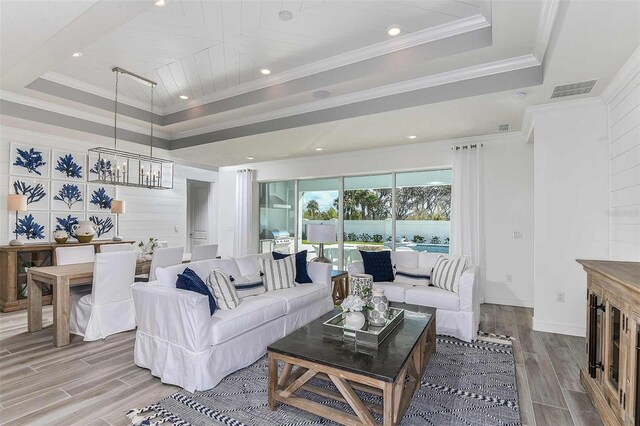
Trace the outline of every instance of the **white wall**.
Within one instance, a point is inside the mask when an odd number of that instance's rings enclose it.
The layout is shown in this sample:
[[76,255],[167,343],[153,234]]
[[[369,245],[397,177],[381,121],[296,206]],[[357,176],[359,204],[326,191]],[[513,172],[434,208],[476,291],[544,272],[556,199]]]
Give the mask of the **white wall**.
[[[218,172],[175,164],[174,189],[162,191],[127,187],[116,187],[117,197],[126,201],[126,214],[120,216],[120,233],[124,238],[139,241],[153,237],[168,241],[171,246],[184,246],[187,242],[186,227],[187,223],[186,212],[186,178],[212,182],[217,181]],[[0,244],[5,244],[10,240],[8,219],[9,215],[5,212],[6,199],[9,189],[9,151],[11,142],[25,143],[39,146],[83,152],[92,147],[98,146],[96,143],[3,126],[0,135],[0,206],[3,210],[0,214]],[[217,216],[216,193],[214,189],[212,215],[212,242],[217,242]],[[135,152],[148,153],[148,147],[119,141],[118,148]],[[155,149],[153,154],[165,158],[170,158],[169,152]]]
[[620,77],[624,82],[615,88],[616,92],[608,102],[609,118],[609,187],[610,255],[611,259],[639,261],[640,257],[640,47],[626,65],[622,68]]
[[[533,221],[532,214],[533,162],[531,145],[525,144],[519,135],[495,135],[465,140],[485,143],[486,182],[487,270],[486,294],[490,302],[529,306],[533,304],[532,283],[533,260],[532,255]],[[309,157],[221,168],[219,179],[219,193],[220,209],[219,226],[220,244],[219,253],[223,256],[231,256],[233,252],[233,239],[235,219],[235,171],[240,168],[251,168],[256,170],[256,181],[263,181],[326,177],[451,167],[452,161],[451,145],[459,141],[443,141],[328,155],[314,155]],[[512,240],[513,229],[522,230],[523,240]],[[513,283],[504,283],[507,274],[513,275]]]
[[[485,212],[486,270],[484,293],[486,302],[500,304],[533,307],[533,239],[534,235],[533,224],[533,145],[527,144],[494,143],[485,145]],[[513,231],[520,231],[522,239],[513,239]],[[507,275],[511,275],[512,282],[507,282]]]
[[[585,335],[585,309],[586,275],[575,259],[580,258],[607,259],[609,251],[608,184],[608,168],[607,164],[608,146],[607,108],[597,100],[556,104],[535,114],[534,123],[534,329],[573,335]],[[565,302],[556,301],[559,292],[564,292]]]

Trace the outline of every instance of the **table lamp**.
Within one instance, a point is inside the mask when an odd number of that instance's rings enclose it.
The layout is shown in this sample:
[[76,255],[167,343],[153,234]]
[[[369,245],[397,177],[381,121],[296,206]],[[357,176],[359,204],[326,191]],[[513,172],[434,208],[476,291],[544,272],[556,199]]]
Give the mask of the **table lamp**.
[[119,215],[125,213],[125,200],[112,200],[111,207],[111,213],[116,214],[116,234],[113,238],[113,241],[122,241],[123,237],[119,235]]
[[24,245],[24,242],[18,239],[18,211],[27,211],[27,196],[18,194],[9,194],[7,200],[7,211],[15,211],[15,228],[14,232],[16,238],[9,243],[10,245],[15,246]]
[[324,243],[332,243],[337,241],[336,236],[336,230],[335,225],[327,224],[307,224],[307,239],[309,243],[319,243],[319,250],[318,257],[312,259],[312,262],[331,263],[333,262],[324,256]]

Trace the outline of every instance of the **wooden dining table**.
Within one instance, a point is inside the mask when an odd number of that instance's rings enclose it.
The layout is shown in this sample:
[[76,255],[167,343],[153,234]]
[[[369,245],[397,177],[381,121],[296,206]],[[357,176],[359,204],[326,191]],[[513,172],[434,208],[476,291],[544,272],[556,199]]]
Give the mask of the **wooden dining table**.
[[[84,285],[93,282],[94,262],[76,264],[41,267],[33,267],[29,269],[27,275],[28,297],[28,331],[32,333],[42,330],[42,285],[51,285],[53,297],[53,344],[57,347],[67,346],[70,342],[70,333],[69,329],[70,317],[70,302],[69,298],[70,288],[74,286]],[[150,272],[151,260],[139,260],[136,264],[136,275],[146,274]]]

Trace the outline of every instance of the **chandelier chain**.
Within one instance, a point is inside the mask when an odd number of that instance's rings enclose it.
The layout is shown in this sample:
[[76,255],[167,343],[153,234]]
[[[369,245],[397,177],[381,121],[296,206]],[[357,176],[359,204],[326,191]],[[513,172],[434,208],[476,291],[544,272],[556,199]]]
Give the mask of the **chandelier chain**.
[[151,89],[151,93],[150,100],[151,104],[150,109],[150,156],[153,157],[153,123],[154,117],[153,112],[154,102],[153,104],[154,90],[154,86],[150,85]]
[[119,76],[119,72],[115,72],[115,90],[114,111],[114,149],[117,149],[117,122],[118,102],[118,88]]

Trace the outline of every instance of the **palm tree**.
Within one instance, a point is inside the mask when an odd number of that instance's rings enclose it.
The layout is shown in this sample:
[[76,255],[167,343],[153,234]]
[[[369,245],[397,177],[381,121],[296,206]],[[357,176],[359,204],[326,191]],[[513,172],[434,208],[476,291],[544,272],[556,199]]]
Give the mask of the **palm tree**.
[[319,206],[316,200],[310,200],[307,204],[306,208],[308,212],[309,212],[312,220],[314,219],[315,215],[319,210]]

